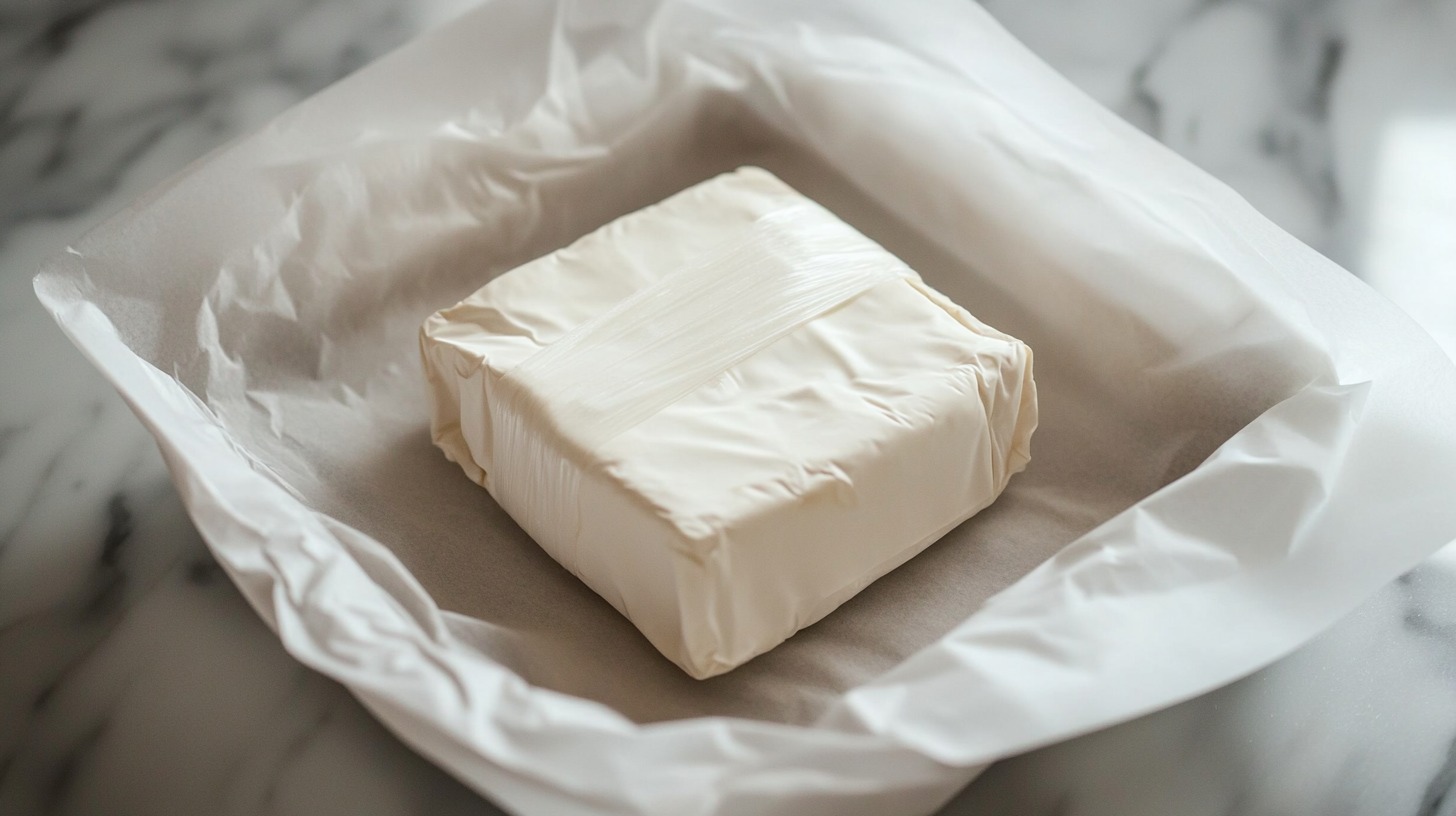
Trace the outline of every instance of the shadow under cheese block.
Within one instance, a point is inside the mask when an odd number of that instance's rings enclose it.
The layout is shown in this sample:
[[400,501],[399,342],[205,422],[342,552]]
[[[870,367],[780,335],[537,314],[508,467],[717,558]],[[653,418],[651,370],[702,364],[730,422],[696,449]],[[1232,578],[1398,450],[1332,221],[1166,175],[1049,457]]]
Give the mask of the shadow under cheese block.
[[424,322],[421,349],[433,408],[432,439],[471,479],[482,485],[545,550],[619,610],[667,657],[697,679],[723,673],[785,641],[994,501],[1012,475],[1025,467],[1038,414],[1028,346],[984,324],[928,286],[897,258],[767,172],[749,167],[716,177],[602,227],[559,251],[518,267]]

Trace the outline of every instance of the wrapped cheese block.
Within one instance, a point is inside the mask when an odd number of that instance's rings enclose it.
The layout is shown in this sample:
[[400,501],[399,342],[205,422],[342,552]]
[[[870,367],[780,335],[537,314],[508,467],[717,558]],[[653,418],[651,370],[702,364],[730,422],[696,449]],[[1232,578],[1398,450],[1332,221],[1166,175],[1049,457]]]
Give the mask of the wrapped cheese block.
[[1026,462],[1038,412],[1028,346],[987,326],[928,286],[900,260],[764,170],[742,167],[621,218],[566,247],[500,276],[459,304],[432,315],[421,329],[422,356],[433,408],[432,439],[470,478],[483,486],[546,551],[629,618],[663,654],[696,678],[729,671],[809,625],[991,503]]

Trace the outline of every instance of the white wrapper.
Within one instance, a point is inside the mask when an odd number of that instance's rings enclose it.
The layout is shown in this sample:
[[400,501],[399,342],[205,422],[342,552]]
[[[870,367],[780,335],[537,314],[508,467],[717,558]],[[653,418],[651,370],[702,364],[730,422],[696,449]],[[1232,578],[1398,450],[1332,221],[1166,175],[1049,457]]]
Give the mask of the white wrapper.
[[661,652],[696,678],[716,676],[781,643],[990,504],[1028,461],[1037,412],[1031,352],[1024,344],[982,323],[932,290],[899,259],[758,167],[739,168],[610,223],[559,251],[523,265],[424,322],[420,348],[432,404],[431,439],[554,557],[630,619]]
[[[1368,594],[1456,536],[1456,372],[1426,334],[1365,286],[1262,218],[1229,190],[1087,100],[1005,34],[973,3],[701,2],[489,3],[298,107],[262,131],[190,168],[50,261],[36,281],[41,299],[153,430],[200,531],[245,595],[297,659],[343,682],[406,742],[507,807],[523,813],[921,813],[931,811],[989,761],[1173,704],[1248,673],[1297,647]],[[1040,416],[1035,459],[993,506],[793,639],[732,673],[699,683],[659,657],[624,619],[550,559],[430,445],[415,335],[421,320],[503,271],[704,178],[746,163],[767,168],[902,258],[936,289],[1036,349]]]

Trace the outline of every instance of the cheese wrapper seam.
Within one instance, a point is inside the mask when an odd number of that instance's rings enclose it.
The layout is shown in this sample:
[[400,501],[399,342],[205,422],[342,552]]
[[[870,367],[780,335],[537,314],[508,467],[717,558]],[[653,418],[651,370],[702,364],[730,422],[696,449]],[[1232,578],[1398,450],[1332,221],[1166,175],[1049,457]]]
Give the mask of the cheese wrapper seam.
[[490,481],[499,502],[524,528],[547,539],[573,573],[578,571],[572,552],[580,529],[579,494],[581,469],[599,447],[806,323],[882,283],[919,276],[875,244],[844,239],[858,233],[813,203],[799,203],[774,210],[758,218],[743,235],[721,242],[688,262],[683,268],[646,287],[537,352],[508,371],[488,398],[494,422]]

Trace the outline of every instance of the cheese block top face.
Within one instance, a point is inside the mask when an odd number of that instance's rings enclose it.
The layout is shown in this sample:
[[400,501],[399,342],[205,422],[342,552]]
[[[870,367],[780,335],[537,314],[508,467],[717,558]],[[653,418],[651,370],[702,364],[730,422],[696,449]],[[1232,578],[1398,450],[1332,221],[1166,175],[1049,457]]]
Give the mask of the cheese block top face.
[[[929,287],[902,262],[764,170],[742,167],[614,221],[555,253],[522,265],[425,321],[421,336],[435,444],[489,491],[539,544],[632,620],[663,654],[697,678],[722,673],[779,644],[989,504],[1027,462],[1037,412],[1029,348],[982,323]],[[801,282],[780,284],[808,268]]]

